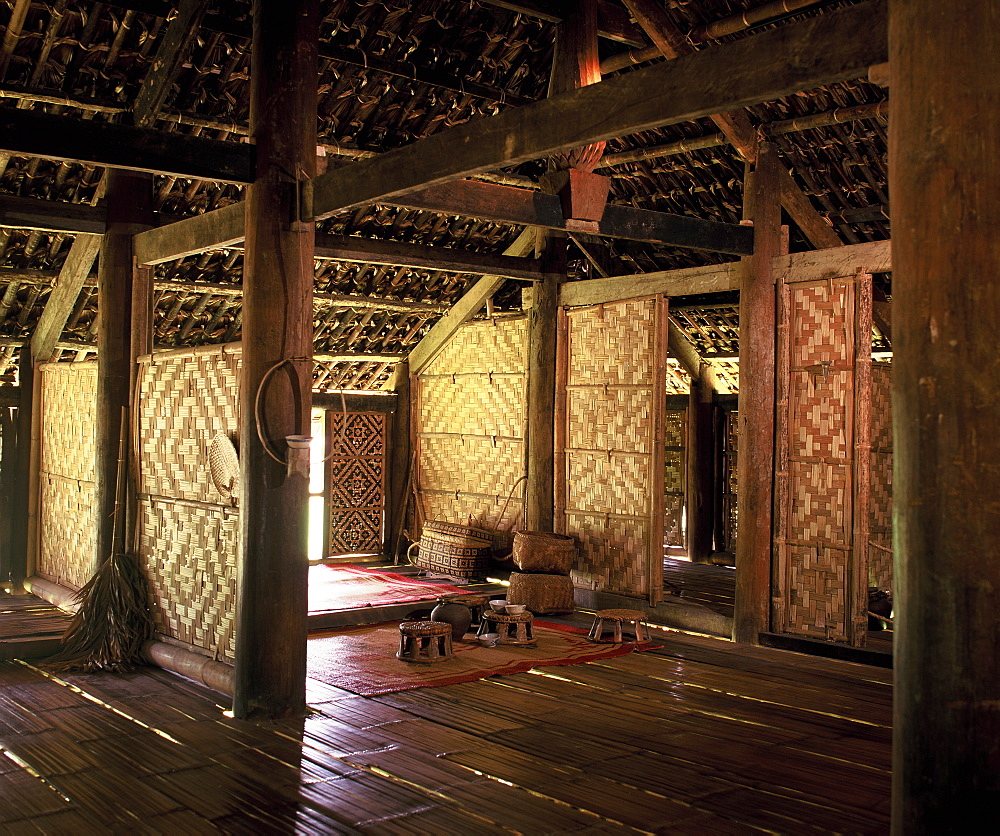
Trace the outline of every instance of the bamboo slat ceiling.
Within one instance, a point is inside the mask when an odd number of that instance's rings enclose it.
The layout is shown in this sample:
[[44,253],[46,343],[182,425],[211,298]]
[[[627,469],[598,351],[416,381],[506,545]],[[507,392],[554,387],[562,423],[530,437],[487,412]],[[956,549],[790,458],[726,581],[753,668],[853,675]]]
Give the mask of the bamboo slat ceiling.
[[[144,118],[156,130],[238,143],[247,141],[251,3],[237,0],[123,0],[117,3],[0,1],[0,107],[56,114],[68,119],[133,124]],[[556,23],[519,8],[547,5],[479,0],[329,0],[321,3],[319,138],[332,168],[442,131],[546,96]],[[845,244],[889,237],[886,152],[886,90],[862,78],[755,106],[748,114],[755,129],[774,140],[793,179]],[[388,376],[394,358],[404,356],[478,277],[474,274],[323,259],[316,262],[315,352],[331,359],[317,367],[318,388],[374,388]],[[611,202],[730,223],[741,219],[744,162],[711,121],[703,119],[609,141],[600,172],[613,177]],[[221,249],[156,266],[155,343],[166,348],[229,341],[240,338],[242,251]],[[30,338],[75,236],[71,234],[1,227],[0,240],[0,379],[13,380],[17,347]],[[340,214],[320,224],[319,232],[501,254],[521,230],[516,225],[377,205]],[[0,153],[0,195],[95,205],[104,171],[98,166]],[[162,175],[155,178],[155,209],[164,216],[187,217],[240,201],[239,185]],[[704,26],[763,4],[757,0],[672,0],[659,4],[694,49],[709,49],[721,41],[753,36],[761,26],[712,40]],[[733,260],[729,255],[605,238],[612,273],[635,273]],[[96,293],[92,280],[85,285],[58,344],[63,359],[91,351],[96,331]],[[702,353],[733,354],[737,309],[726,309],[720,341],[676,319]],[[154,60],[173,43],[182,51],[151,112],[143,118],[143,102],[150,100]],[[764,29],[851,3],[799,2],[800,13],[765,16]],[[504,182],[531,185],[545,169],[543,160],[498,173]],[[650,44],[633,22],[640,39],[630,45],[602,37],[600,54],[606,65],[630,49]],[[521,283],[509,280],[494,300],[498,311],[519,308]],[[591,264],[575,249],[570,278],[590,278]],[[810,246],[793,225],[792,249]],[[709,310],[701,314],[703,324],[720,315]],[[888,279],[879,277],[880,290],[888,292]],[[182,33],[173,23],[190,20]],[[636,159],[664,145],[653,157]],[[629,13],[614,1],[624,21]]]

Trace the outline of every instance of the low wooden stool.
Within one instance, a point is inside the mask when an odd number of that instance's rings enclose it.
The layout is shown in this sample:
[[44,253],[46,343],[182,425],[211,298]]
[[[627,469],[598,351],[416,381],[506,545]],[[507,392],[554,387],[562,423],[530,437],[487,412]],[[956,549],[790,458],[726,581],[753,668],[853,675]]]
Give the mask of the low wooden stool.
[[[623,643],[622,626],[624,621],[634,624],[635,642],[645,642],[648,638],[644,623],[644,613],[640,611],[627,609],[607,609],[596,611],[594,622],[588,634],[590,640],[596,642]],[[605,620],[613,623],[613,639],[609,641],[602,638]]]
[[525,646],[534,644],[532,629],[533,614],[529,611],[516,614],[506,614],[489,611],[484,611],[477,636],[493,632],[499,635],[499,644]]
[[452,637],[452,625],[445,622],[421,621],[406,621],[399,624],[400,643],[396,658],[407,662],[422,663],[435,663],[453,658]]

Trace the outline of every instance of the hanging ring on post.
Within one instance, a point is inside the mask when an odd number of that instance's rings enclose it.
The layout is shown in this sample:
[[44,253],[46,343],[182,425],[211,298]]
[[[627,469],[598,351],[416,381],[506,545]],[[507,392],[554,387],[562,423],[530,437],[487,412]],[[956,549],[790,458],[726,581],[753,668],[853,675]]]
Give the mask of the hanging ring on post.
[[[262,397],[265,387],[271,376],[280,368],[286,364],[302,361],[312,361],[312,357],[292,357],[282,359],[274,364],[266,371],[258,385],[254,401],[254,422],[258,438],[265,452],[276,462],[282,465],[287,465],[287,461],[279,457],[273,450],[266,439],[262,429],[262,421],[260,410]],[[299,427],[303,423],[300,416]]]

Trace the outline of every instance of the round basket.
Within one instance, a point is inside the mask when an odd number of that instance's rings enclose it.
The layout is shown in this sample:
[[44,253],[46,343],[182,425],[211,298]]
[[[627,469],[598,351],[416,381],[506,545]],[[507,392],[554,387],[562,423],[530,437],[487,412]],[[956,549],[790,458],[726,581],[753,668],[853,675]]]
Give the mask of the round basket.
[[568,575],[576,555],[576,546],[574,538],[559,534],[531,531],[519,531],[514,534],[513,549],[513,558],[515,566],[522,572]]
[[232,442],[225,433],[219,432],[213,438],[209,447],[209,465],[212,482],[219,494],[225,499],[235,502],[238,490],[239,470],[239,462],[236,450]]
[[419,555],[415,562],[418,566],[437,572],[463,578],[471,578],[484,575],[491,564],[492,533],[486,530],[449,522],[431,520],[424,523],[419,543]]

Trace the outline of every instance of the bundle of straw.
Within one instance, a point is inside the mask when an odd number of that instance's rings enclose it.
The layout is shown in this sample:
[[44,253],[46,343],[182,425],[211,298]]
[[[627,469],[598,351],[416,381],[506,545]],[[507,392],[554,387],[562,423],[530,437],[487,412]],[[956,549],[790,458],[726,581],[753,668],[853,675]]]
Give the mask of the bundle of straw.
[[127,475],[125,466],[128,437],[126,414],[123,410],[117,474],[112,541],[112,554],[103,562],[89,582],[78,591],[76,598],[80,606],[63,636],[61,649],[47,660],[47,667],[55,671],[66,672],[74,671],[85,672],[102,671],[127,672],[144,663],[141,646],[153,636],[153,624],[148,602],[147,580],[139,566],[136,556],[125,551],[125,498]]

